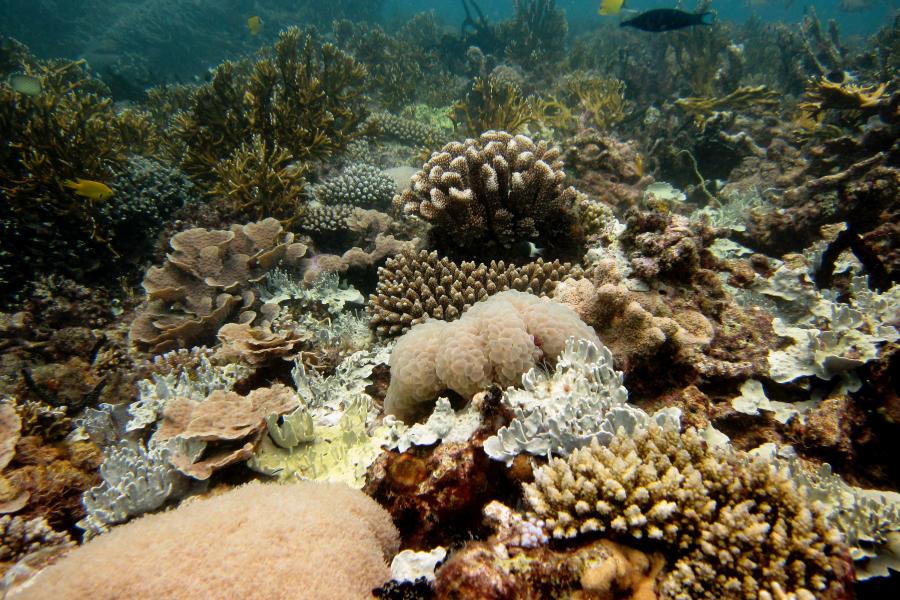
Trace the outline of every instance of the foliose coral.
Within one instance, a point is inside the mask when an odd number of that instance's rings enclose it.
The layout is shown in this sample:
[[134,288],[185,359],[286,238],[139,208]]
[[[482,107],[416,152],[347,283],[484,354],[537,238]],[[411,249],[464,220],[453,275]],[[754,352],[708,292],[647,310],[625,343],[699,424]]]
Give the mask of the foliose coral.
[[659,590],[662,598],[718,598],[727,596],[793,597],[805,599],[845,597],[848,563],[841,534],[829,524],[823,505],[809,502],[805,492],[767,460],[747,457],[729,449],[709,448],[693,428],[684,432],[652,426],[629,433],[620,432],[606,448],[595,441],[589,447],[574,451],[567,459],[555,459],[535,472],[535,483],[525,485],[525,495],[533,518],[541,518],[555,538],[571,538],[600,531],[618,540],[645,539],[652,546],[675,553],[676,563],[663,573]]
[[[556,369],[552,375],[543,369],[535,367],[522,377],[521,388],[510,388],[504,393],[503,403],[514,411],[515,416],[511,422],[485,441],[484,450],[492,459],[505,461],[509,466],[518,454],[526,453],[539,456],[564,456],[594,440],[607,445],[620,426],[627,423],[633,429],[633,423],[647,424],[652,418],[638,408],[626,404],[628,392],[624,386],[622,373],[614,370],[611,351],[584,339],[569,338],[564,349],[557,359]],[[652,417],[656,424],[677,427],[679,418],[678,409],[662,410]]]
[[360,163],[349,164],[339,175],[328,179],[313,187],[313,195],[324,205],[346,204],[367,208],[385,209],[390,207],[394,192],[394,184],[393,179],[374,166]]
[[277,220],[269,218],[259,222],[233,226],[228,230],[208,230],[196,228],[181,232],[170,239],[172,251],[163,267],[151,267],[145,276],[144,285],[148,298],[147,305],[131,325],[131,339],[134,344],[157,353],[182,347],[212,342],[219,327],[237,316],[240,322],[251,322],[256,318],[259,307],[251,287],[266,276],[268,272],[280,264],[297,264],[306,251],[306,245],[293,241],[293,234],[284,231]]
[[422,250],[418,254],[403,253],[391,258],[378,270],[379,278],[375,293],[370,296],[366,311],[371,316],[370,326],[382,336],[397,336],[429,318],[447,321],[456,320],[469,306],[494,294],[511,289],[542,296],[551,294],[559,282],[571,278],[578,278],[582,275],[580,267],[558,261],[546,262],[541,258],[521,266],[493,261],[488,264],[469,262],[456,263],[445,257],[441,259],[436,251],[429,252]]
[[478,138],[448,144],[439,152],[435,152],[413,178],[411,187],[394,198],[394,206],[408,215],[417,215],[432,224],[431,236],[434,247],[453,258],[470,258],[488,255],[509,255],[513,245],[529,240],[540,240],[547,245],[547,253],[563,253],[578,246],[579,242],[571,211],[576,195],[574,188],[566,187],[558,149],[549,147],[546,142],[536,143],[526,136],[488,130]]
[[416,326],[399,339],[391,355],[391,381],[385,399],[385,412],[409,421],[420,410],[422,404],[432,401],[440,390],[450,389],[467,398],[495,384],[505,387],[518,384],[522,375],[542,360],[554,361],[564,349],[568,338],[586,339],[599,346],[599,341],[593,330],[582,322],[574,312],[561,305],[527,293],[510,290],[495,295],[471,307],[456,322],[429,321]]

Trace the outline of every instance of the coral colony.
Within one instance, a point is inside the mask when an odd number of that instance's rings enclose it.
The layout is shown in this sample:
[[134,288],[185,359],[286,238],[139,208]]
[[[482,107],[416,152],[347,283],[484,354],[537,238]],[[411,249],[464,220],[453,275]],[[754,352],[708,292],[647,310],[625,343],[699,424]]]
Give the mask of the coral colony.
[[37,0],[0,18],[0,595],[8,599],[242,598],[366,599],[828,600],[898,598],[900,533],[900,16],[883,3],[845,2],[774,11],[773,4],[622,7],[621,0],[591,3],[515,0],[507,11],[476,0],[408,4],[331,0],[326,19],[317,2],[274,0],[245,15],[214,1],[85,2],[79,13]]

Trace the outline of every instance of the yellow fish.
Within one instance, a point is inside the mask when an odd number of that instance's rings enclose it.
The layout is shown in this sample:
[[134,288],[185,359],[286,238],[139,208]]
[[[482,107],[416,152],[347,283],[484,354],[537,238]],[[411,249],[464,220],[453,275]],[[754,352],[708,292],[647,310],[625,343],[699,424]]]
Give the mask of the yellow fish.
[[20,73],[13,73],[7,78],[7,82],[13,90],[21,94],[29,96],[37,96],[41,94],[42,90],[41,80],[37,77]]
[[643,166],[643,156],[638,152],[635,156],[635,170],[638,176],[643,178],[644,171]]
[[257,35],[261,29],[263,23],[260,17],[255,15],[247,18],[247,25],[248,29],[253,36]]
[[598,12],[601,15],[614,15],[619,14],[621,9],[624,4],[624,0],[601,0],[600,6]]
[[96,181],[78,178],[74,181],[68,179],[63,182],[64,186],[73,190],[76,195],[95,200],[105,200],[109,198],[114,194],[113,190],[103,183]]

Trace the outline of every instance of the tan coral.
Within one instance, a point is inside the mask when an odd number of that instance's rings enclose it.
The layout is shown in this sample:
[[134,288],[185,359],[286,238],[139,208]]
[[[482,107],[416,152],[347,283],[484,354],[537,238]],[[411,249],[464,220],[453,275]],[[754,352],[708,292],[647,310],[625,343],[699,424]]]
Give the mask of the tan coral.
[[[174,454],[171,461],[180,471],[198,479],[208,479],[215,470],[250,457],[256,448],[265,429],[265,417],[272,414],[284,414],[299,406],[299,399],[293,390],[281,384],[276,384],[271,387],[254,389],[248,396],[217,389],[201,402],[180,396],[168,404],[155,438],[160,441],[177,440],[185,446],[202,442],[213,446],[199,458],[191,456],[189,451],[184,448]],[[215,444],[223,444],[220,449]]]
[[222,345],[217,351],[216,356],[226,361],[242,361],[252,365],[261,365],[275,358],[291,359],[299,350],[299,346],[309,339],[309,335],[301,335],[295,331],[283,332],[274,332],[265,324],[255,327],[245,323],[227,323],[220,328],[217,335]]
[[256,318],[257,301],[251,289],[253,283],[259,282],[277,265],[297,265],[308,247],[294,240],[292,233],[283,231],[280,223],[273,217],[258,222],[233,226],[228,230],[208,230],[195,228],[176,234],[170,241],[172,251],[163,267],[150,267],[144,280],[148,303],[132,324],[130,335],[133,344],[156,353],[212,341],[219,327],[228,321],[251,322]]
[[399,339],[390,359],[391,381],[385,397],[385,412],[406,420],[414,420],[424,408],[428,408],[439,390],[449,389],[467,397],[486,388],[492,383],[505,387],[519,384],[523,375],[541,360],[554,361],[562,349],[567,338],[585,339],[600,345],[596,333],[571,310],[557,303],[526,293],[510,290],[495,295],[467,310],[460,320],[454,322],[428,321],[414,327]]
[[495,260],[488,264],[469,262],[456,263],[445,257],[441,259],[437,252],[423,251],[417,253],[402,253],[388,260],[379,271],[379,279],[375,294],[371,295],[367,307],[371,327],[381,336],[399,335],[429,318],[450,321],[456,320],[470,306],[494,294],[511,289],[538,295],[548,295],[561,280],[583,276],[580,267],[558,261],[546,262],[541,259],[519,266]]
[[694,428],[681,432],[654,426],[629,434],[621,429],[607,448],[594,441],[590,446],[575,451],[565,459],[555,459],[535,472],[535,482],[524,487],[531,518],[542,520],[555,538],[573,538],[601,533],[620,541],[645,540],[648,547],[675,554],[677,562],[661,577],[661,598],[793,598],[801,600],[845,597],[851,567],[849,555],[839,532],[830,525],[825,507],[808,500],[804,488],[798,488],[786,471],[778,471],[767,459],[749,456],[727,448],[709,448]]

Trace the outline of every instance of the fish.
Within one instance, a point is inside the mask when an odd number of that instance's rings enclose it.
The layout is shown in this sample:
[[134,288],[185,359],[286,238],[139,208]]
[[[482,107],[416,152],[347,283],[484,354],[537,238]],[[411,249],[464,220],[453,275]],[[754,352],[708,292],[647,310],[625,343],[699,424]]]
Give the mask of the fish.
[[65,187],[74,190],[74,194],[94,200],[105,200],[111,197],[114,193],[112,189],[102,182],[77,178],[75,181],[71,180],[66,180],[62,183]]
[[527,242],[529,257],[533,258],[537,256],[542,256],[544,252],[544,249],[535,245],[533,242]]
[[11,88],[18,93],[29,96],[39,96],[42,92],[42,86],[40,78],[22,73],[13,73],[8,76],[7,81]]
[[705,17],[712,16],[712,12],[690,13],[675,9],[653,9],[628,20],[621,22],[619,27],[631,27],[650,32],[659,32],[670,31],[698,25],[711,25],[711,21],[704,21]]
[[600,6],[598,10],[598,14],[603,15],[615,15],[619,14],[624,4],[624,0],[601,0]]
[[644,173],[643,157],[640,153],[636,153],[634,163],[635,171],[638,177],[643,177]]
[[251,35],[256,36],[260,32],[263,22],[259,16],[254,15],[247,19],[247,27],[251,34]]

